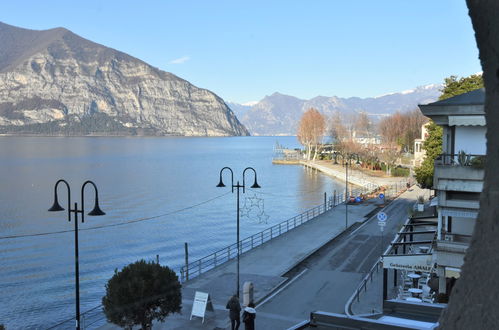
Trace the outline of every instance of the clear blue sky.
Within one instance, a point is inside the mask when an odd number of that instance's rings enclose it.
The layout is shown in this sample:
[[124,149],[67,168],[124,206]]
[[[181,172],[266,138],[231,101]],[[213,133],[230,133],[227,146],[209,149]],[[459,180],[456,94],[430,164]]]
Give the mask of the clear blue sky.
[[256,101],[277,91],[302,98],[311,98],[318,95],[347,97],[352,96],[369,97],[413,88],[420,85],[443,82],[444,78],[451,75],[466,76],[481,71],[473,30],[464,0],[386,0],[262,1],[170,0],[158,1],[93,1],[27,1],[3,1],[1,6],[0,22],[32,29],[67,28],[83,37],[138,57],[156,67],[173,73],[200,87],[212,90],[227,101],[243,102]]

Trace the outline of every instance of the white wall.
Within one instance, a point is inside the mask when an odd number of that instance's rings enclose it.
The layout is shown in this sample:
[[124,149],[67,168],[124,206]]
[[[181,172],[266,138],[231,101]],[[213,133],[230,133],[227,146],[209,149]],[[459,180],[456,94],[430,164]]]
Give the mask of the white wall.
[[455,126],[455,148],[454,150],[456,154],[463,149],[467,154],[486,155],[486,135],[485,137],[486,130],[486,126]]
[[476,220],[472,218],[468,218],[452,217],[452,233],[454,234],[471,235],[473,231],[473,230]]

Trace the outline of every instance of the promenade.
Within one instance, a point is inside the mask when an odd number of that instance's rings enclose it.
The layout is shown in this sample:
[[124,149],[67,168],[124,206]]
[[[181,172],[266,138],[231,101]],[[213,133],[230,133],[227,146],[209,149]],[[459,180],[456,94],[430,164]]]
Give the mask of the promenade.
[[[287,273],[294,267],[345,230],[345,205],[339,205],[304,224],[245,253],[240,256],[240,274],[241,292],[244,281],[251,281],[254,286],[254,298],[257,305],[274,292],[288,280]],[[169,316],[164,322],[154,324],[153,329],[225,329],[229,326],[228,313],[225,307],[227,301],[236,290],[236,261],[234,259],[182,284],[182,313]],[[214,307],[214,312],[208,310],[203,324],[201,318],[190,318],[195,291],[209,293]],[[372,200],[354,205],[348,205],[348,227],[365,220],[367,215],[378,208],[376,200]],[[99,329],[119,329],[111,324],[107,324]]]
[[[345,204],[338,205],[313,219],[245,253],[240,256],[240,279],[241,301],[243,284],[248,280],[254,284],[254,299],[257,305],[264,303],[287,285],[291,283],[296,275],[293,271],[298,265],[325,245],[341,235],[346,229],[364,222],[367,216],[377,212],[380,203],[378,199],[371,199],[358,204],[348,205],[348,224],[345,223]],[[163,322],[154,324],[153,329],[231,329],[227,311],[225,307],[227,300],[236,292],[236,259],[233,259],[182,284],[182,313],[171,315]],[[196,317],[190,320],[194,296],[196,291],[204,292],[209,294],[215,311],[206,311],[204,324],[201,319]],[[380,179],[376,184],[385,185],[395,182],[400,182],[401,178],[391,178],[391,180]],[[303,318],[286,317],[286,323],[294,324],[300,322]],[[111,324],[107,324],[99,329],[119,329]],[[265,317],[278,318],[282,316],[272,314]],[[331,174],[326,172],[327,168],[317,168],[326,174]],[[356,284],[362,278],[359,274]]]
[[[342,233],[345,229],[345,205],[339,205],[314,219],[240,256],[240,275],[241,291],[244,281],[251,281],[254,286],[254,298],[257,304],[263,300],[288,280],[286,273],[332,239]],[[228,325],[228,314],[225,305],[230,296],[235,293],[236,281],[236,260],[232,260],[183,284],[182,292],[183,296],[183,314],[170,317],[163,323],[153,327],[157,329],[209,329],[220,328],[225,329]],[[207,312],[204,325],[198,317],[189,321],[195,290],[209,293],[214,305],[215,312]],[[348,226],[365,220],[365,216],[372,212],[377,207],[374,201],[349,206]]]

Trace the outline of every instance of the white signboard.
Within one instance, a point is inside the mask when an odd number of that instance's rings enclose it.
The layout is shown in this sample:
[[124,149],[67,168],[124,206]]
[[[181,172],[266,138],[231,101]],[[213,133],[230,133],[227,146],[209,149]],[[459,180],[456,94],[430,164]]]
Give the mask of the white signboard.
[[213,311],[213,307],[209,294],[207,293],[197,291],[196,290],[190,319],[191,321],[193,316],[202,318],[202,323],[204,323],[204,319],[206,310],[208,310]]
[[383,268],[396,269],[400,269],[410,271],[417,271],[428,272],[432,271],[432,255],[400,255],[396,256],[386,255],[383,258]]

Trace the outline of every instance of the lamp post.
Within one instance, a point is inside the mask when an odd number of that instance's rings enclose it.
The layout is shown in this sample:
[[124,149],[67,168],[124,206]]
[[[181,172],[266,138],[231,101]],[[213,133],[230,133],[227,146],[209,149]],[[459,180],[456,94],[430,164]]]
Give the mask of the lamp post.
[[354,153],[347,153],[343,154],[338,152],[334,152],[333,154],[335,158],[334,164],[338,164],[337,160],[337,156],[342,156],[343,162],[345,166],[345,179],[346,183],[345,190],[345,229],[349,228],[348,227],[348,204],[349,200],[348,183],[348,165],[351,163],[349,162],[355,158],[357,159],[357,160],[356,164],[360,164],[360,157],[358,154]]
[[248,167],[243,170],[243,183],[241,186],[238,180],[236,185],[234,185],[234,177],[232,169],[229,167],[225,167],[220,170],[220,177],[218,185],[215,187],[225,187],[225,184],[223,183],[222,176],[224,170],[229,170],[231,174],[231,188],[233,193],[235,187],[237,190],[237,235],[236,239],[237,251],[237,271],[236,288],[237,296],[239,299],[240,277],[240,242],[239,244],[240,228],[239,224],[240,222],[240,193],[239,191],[241,187],[245,194],[245,172],[248,170],[252,170],[254,173],[254,183],[250,188],[261,188],[257,182],[257,175],[256,171],[252,167]]
[[68,213],[68,221],[71,222],[71,213],[74,213],[75,251],[75,282],[76,304],[76,329],[80,330],[80,317],[79,284],[79,261],[78,238],[78,213],[81,213],[81,222],[84,223],[84,189],[87,184],[93,185],[95,192],[95,202],[93,210],[87,214],[91,216],[101,216],[106,214],[100,209],[98,201],[98,191],[96,186],[93,182],[88,180],[84,182],[81,188],[81,209],[78,209],[78,204],[74,202],[74,209],[71,209],[71,192],[70,187],[67,181],[61,179],[56,182],[54,189],[54,202],[52,206],[48,211],[52,212],[63,211],[65,210],[58,202],[57,186],[62,182],[66,185],[68,194],[68,205],[67,209]]

